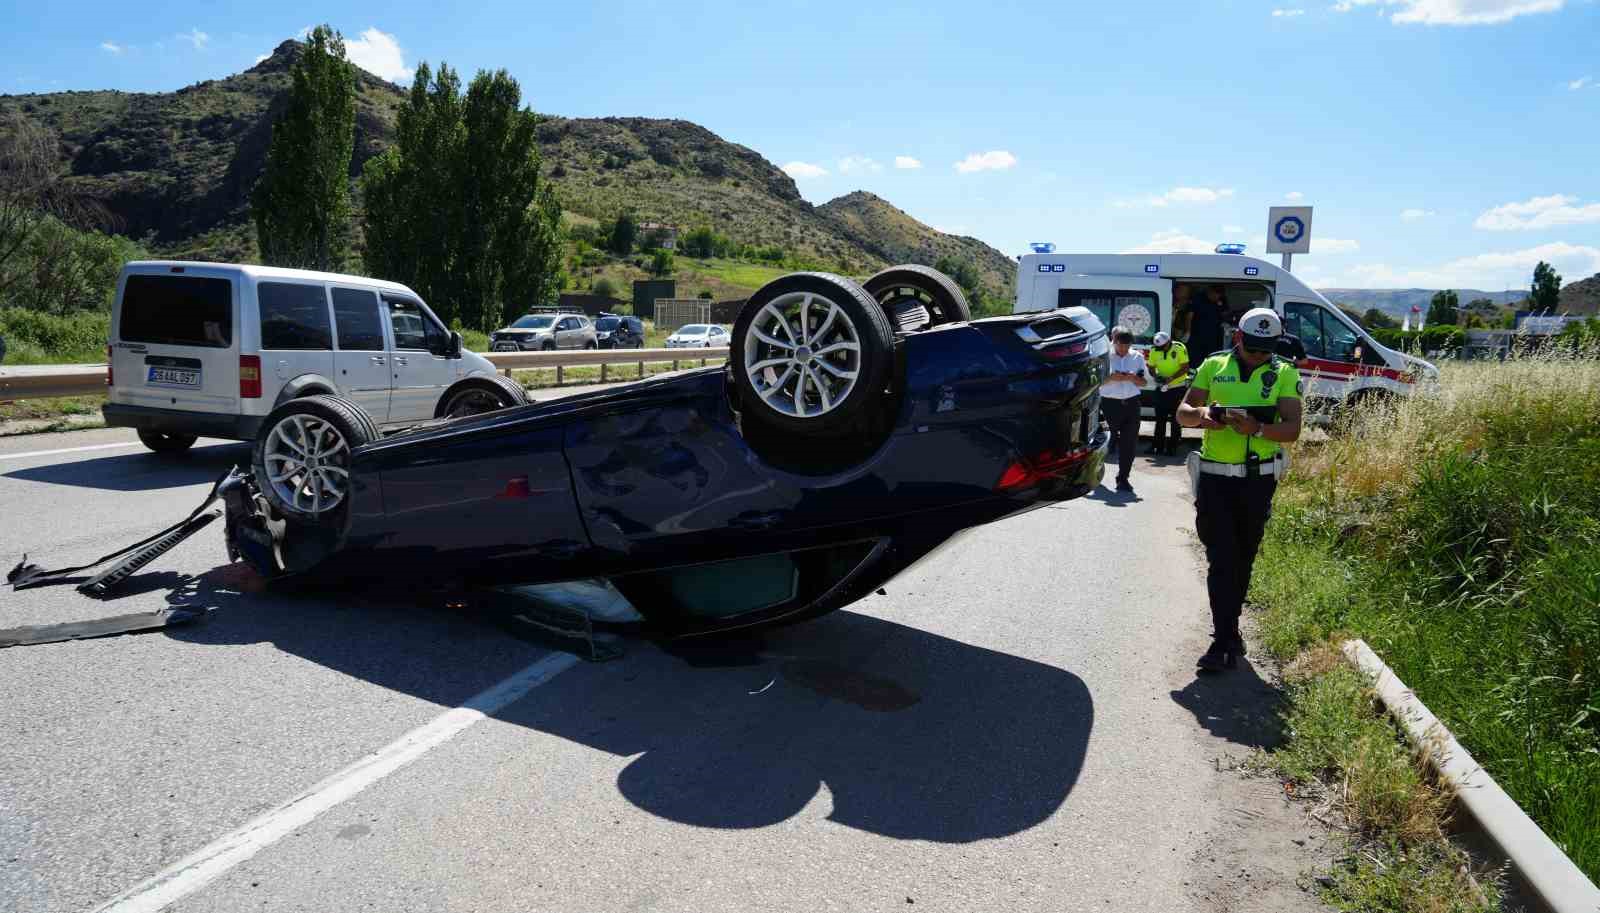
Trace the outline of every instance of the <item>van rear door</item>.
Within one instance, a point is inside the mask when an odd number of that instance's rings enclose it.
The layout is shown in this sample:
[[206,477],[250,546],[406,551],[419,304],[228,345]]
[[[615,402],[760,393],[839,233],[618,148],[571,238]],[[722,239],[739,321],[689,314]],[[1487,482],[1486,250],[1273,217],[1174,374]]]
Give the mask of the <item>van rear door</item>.
[[1135,334],[1135,345],[1141,348],[1151,346],[1155,333],[1172,330],[1172,285],[1171,280],[1136,276],[1092,275],[1041,272],[1034,277],[1033,290],[1028,307],[1019,307],[1017,311],[1054,309],[1078,306],[1085,307],[1095,314],[1108,329],[1121,324],[1127,327]]
[[232,414],[238,414],[238,290],[232,274],[198,268],[183,268],[183,272],[128,272],[122,277],[114,320],[111,360],[113,384],[108,396],[113,403],[153,408]]

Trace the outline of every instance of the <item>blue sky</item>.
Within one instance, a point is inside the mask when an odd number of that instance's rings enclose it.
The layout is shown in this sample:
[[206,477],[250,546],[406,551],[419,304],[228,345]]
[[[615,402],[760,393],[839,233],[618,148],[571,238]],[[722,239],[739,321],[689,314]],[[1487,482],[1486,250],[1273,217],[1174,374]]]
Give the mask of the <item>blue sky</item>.
[[691,119],[783,166],[813,203],[857,189],[871,190],[939,229],[976,236],[1013,255],[1033,240],[1053,240],[1061,251],[1208,249],[1220,240],[1240,240],[1261,253],[1268,205],[1314,204],[1313,252],[1296,258],[1294,270],[1318,286],[1523,288],[1536,259],[1552,260],[1569,281],[1600,272],[1600,6],[1596,0],[1292,0],[1159,3],[868,2],[795,4],[662,2],[425,4],[399,0],[383,5],[82,2],[50,5],[4,0],[9,27],[0,37],[0,93],[106,88],[160,92],[239,71],[308,25],[327,21],[346,35],[358,63],[403,83],[418,61],[510,70],[537,110],[572,116],[635,115]]

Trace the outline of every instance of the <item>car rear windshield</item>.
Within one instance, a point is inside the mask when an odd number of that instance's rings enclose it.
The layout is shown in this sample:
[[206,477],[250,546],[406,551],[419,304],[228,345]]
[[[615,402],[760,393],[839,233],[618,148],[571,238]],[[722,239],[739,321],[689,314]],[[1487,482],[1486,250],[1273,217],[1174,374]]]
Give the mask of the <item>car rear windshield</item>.
[[123,293],[119,335],[120,341],[225,348],[232,346],[232,283],[229,279],[171,275],[129,275]]
[[599,318],[594,325],[597,330],[604,331],[614,330],[621,322],[619,318],[613,317]]
[[515,321],[510,328],[523,329],[542,329],[550,327],[555,318],[551,316],[525,316]]

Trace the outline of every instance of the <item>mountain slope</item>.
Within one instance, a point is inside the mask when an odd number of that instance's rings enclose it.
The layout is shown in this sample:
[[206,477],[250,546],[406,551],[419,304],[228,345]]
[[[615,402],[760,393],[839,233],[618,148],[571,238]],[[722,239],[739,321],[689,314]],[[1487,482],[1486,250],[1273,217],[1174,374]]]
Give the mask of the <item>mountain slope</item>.
[[[605,219],[630,209],[640,221],[662,221],[686,230],[703,224],[744,244],[781,247],[787,254],[817,261],[851,274],[865,275],[899,258],[931,262],[942,254],[970,257],[997,291],[1009,293],[1008,259],[980,242],[941,235],[869,194],[852,194],[819,209],[802,199],[792,179],[759,154],[687,121],[635,118],[576,119],[542,115],[538,136],[547,173],[568,215],[577,222]],[[62,160],[75,186],[106,204],[116,232],[144,239],[169,256],[234,260],[253,259],[256,253],[248,196],[264,164],[272,122],[286,101],[290,67],[305,46],[286,40],[263,62],[241,73],[167,93],[73,92],[0,97],[0,115],[20,114],[52,130],[59,137]],[[358,106],[352,176],[392,141],[396,114],[405,101],[404,90],[358,69]]]
[[[1437,289],[1380,289],[1322,288],[1317,290],[1331,301],[1345,306],[1361,314],[1374,307],[1396,319],[1402,319],[1414,304],[1426,311]],[[1460,304],[1464,306],[1475,299],[1486,298],[1498,305],[1515,304],[1527,297],[1527,290],[1510,290],[1491,292],[1474,289],[1456,289]]]
[[1015,292],[1017,262],[996,249],[974,238],[941,233],[918,221],[885,200],[865,191],[857,191],[821,204],[816,210],[837,226],[838,230],[884,261],[933,264],[941,257],[948,256],[957,260],[969,260],[977,267],[983,287],[992,294],[1008,298]]

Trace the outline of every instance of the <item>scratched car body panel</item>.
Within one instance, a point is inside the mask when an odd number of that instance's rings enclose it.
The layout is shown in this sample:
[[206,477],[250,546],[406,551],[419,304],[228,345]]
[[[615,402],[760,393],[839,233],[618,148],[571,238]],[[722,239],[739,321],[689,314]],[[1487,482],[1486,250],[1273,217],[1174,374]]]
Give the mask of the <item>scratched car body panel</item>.
[[[359,447],[351,455],[350,505],[341,527],[295,559],[273,561],[248,546],[237,551],[267,573],[351,577],[417,574],[432,580],[508,585],[602,577],[610,579],[654,627],[670,635],[693,635],[816,616],[865,596],[964,529],[1088,492],[1100,479],[1107,439],[1098,419],[1099,384],[1105,366],[1105,330],[1089,313],[1080,310],[941,326],[896,337],[894,388],[876,425],[853,437],[840,456],[819,462],[808,457],[817,444],[763,428],[743,409],[728,368],[707,368],[599,392],[428,425]],[[1019,329],[1054,319],[1071,347],[1044,354],[1050,343]],[[230,508],[230,530],[261,521]],[[230,544],[262,538],[230,533]]]

